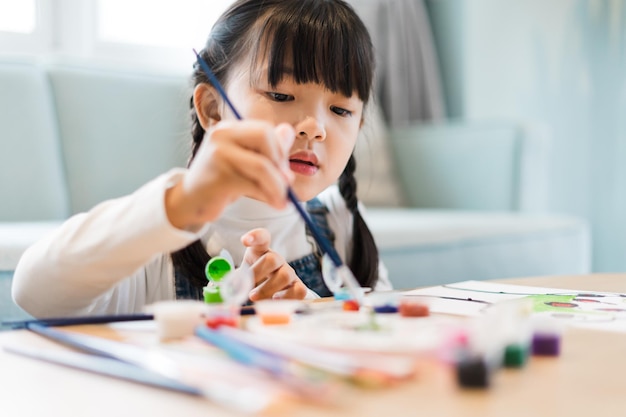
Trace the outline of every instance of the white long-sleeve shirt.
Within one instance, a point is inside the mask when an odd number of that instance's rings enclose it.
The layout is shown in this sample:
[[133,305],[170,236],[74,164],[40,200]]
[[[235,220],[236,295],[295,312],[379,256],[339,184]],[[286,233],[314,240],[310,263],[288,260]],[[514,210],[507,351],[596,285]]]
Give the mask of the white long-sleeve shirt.
[[[181,230],[169,224],[165,210],[165,190],[183,177],[184,169],[174,169],[148,183],[130,195],[101,203],[88,212],[75,215],[66,221],[59,229],[30,247],[20,259],[13,278],[12,295],[17,304],[35,317],[96,314],[120,314],[141,312],[146,305],[159,301],[175,299],[173,266],[169,254],[186,246],[200,238],[211,256],[215,256],[223,249],[229,250],[236,264],[240,264],[245,248],[240,241],[241,236],[253,228],[262,227],[268,229],[272,236],[271,248],[290,262],[312,252],[310,241],[306,236],[305,227],[296,209],[290,205],[285,210],[276,210],[260,202],[244,197],[229,206],[215,222],[209,223],[197,233]],[[331,187],[318,196],[329,209],[328,222],[335,235],[335,247],[341,259],[349,259],[352,239],[352,217],[336,187]],[[380,262],[377,290],[390,290],[391,286],[385,266]]]

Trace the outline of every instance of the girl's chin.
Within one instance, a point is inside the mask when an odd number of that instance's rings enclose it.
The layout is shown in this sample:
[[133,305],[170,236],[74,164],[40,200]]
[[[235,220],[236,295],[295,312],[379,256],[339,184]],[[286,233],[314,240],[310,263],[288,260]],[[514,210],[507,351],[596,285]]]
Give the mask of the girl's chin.
[[311,184],[310,183],[306,184],[298,183],[300,182],[296,179],[295,183],[292,186],[293,193],[295,194],[299,201],[305,202],[310,200],[314,198],[322,191],[327,187],[320,188],[320,186]]

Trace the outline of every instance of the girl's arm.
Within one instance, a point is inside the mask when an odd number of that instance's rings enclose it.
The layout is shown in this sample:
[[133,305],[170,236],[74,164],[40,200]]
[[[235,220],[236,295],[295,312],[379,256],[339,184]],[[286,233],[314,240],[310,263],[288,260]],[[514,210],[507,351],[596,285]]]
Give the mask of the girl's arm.
[[171,270],[162,261],[159,267],[140,269],[163,254],[178,250],[197,239],[196,232],[206,223],[215,220],[227,205],[242,195],[247,195],[278,207],[286,205],[285,188],[293,176],[288,168],[287,153],[296,134],[289,125],[274,126],[260,121],[219,122],[206,135],[189,169],[172,171],[147,184],[131,195],[102,203],[88,212],[72,217],[55,233],[39,242],[25,252],[16,269],[12,293],[17,304],[34,316],[46,316],[70,314],[84,314],[104,310],[134,309],[141,305],[152,286],[169,287],[162,282],[170,280]]
[[186,170],[176,169],[157,178],[130,195],[102,203],[86,213],[77,214],[68,220],[56,231],[29,248],[21,258],[15,272],[12,291],[16,303],[33,316],[54,316],[78,314],[128,312],[140,310],[152,290],[150,286],[162,286],[172,279],[167,257],[161,254],[179,249],[199,238],[196,233],[180,230],[171,225],[166,215],[164,201],[166,190],[182,179]]

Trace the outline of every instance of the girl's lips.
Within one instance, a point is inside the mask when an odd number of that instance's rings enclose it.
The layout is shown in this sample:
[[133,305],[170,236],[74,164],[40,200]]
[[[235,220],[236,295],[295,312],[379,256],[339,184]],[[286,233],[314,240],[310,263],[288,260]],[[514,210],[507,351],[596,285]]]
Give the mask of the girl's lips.
[[319,168],[318,163],[318,159],[315,153],[307,151],[300,151],[290,155],[289,160],[290,169],[294,172],[300,174],[308,176],[312,176],[317,172]]

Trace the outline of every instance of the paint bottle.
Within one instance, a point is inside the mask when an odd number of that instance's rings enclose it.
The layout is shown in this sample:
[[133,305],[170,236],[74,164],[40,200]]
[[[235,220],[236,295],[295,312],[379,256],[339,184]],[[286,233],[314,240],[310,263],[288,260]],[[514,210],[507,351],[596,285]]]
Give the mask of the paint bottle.
[[205,312],[205,325],[210,328],[215,329],[221,326],[225,326],[238,327],[240,319],[239,314],[239,306],[225,302],[222,292],[222,285],[234,268],[230,258],[223,250],[220,256],[215,256],[208,261],[205,267],[205,273],[208,283],[203,289],[203,295],[207,308]]
[[551,317],[539,316],[541,317],[535,317],[532,323],[532,342],[531,344],[532,354],[538,356],[560,356],[561,342],[563,327],[558,321],[558,320]]
[[205,273],[208,283],[203,289],[203,294],[205,303],[210,304],[223,303],[224,301],[220,289],[220,284],[223,280],[233,268],[232,263],[225,256],[215,256],[208,261],[205,267]]

